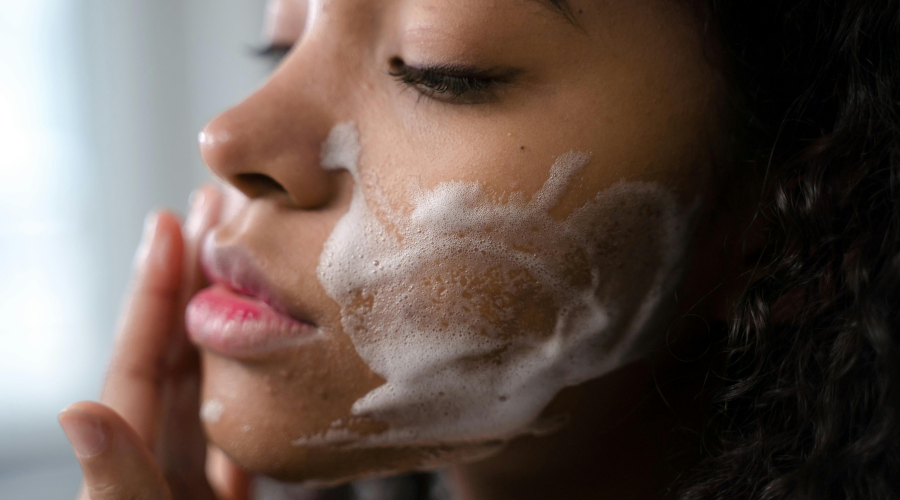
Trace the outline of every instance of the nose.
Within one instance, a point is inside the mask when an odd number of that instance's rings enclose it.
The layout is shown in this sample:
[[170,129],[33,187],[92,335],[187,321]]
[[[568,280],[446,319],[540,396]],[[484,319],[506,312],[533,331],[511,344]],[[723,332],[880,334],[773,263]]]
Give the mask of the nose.
[[295,93],[285,92],[284,86],[275,81],[271,81],[246,100],[212,120],[199,135],[201,155],[208,168],[217,176],[234,186],[250,198],[278,198],[298,208],[310,209],[326,205],[333,197],[336,184],[333,173],[320,167],[320,147],[330,129],[328,117],[316,112],[316,106],[298,101]]

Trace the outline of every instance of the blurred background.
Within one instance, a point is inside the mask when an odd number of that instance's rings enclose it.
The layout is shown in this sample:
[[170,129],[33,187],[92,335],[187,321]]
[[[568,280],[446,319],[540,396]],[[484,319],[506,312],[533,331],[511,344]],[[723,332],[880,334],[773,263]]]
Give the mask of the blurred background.
[[0,0],[0,319],[0,486],[1,499],[74,499],[81,473],[55,417],[59,410],[74,401],[98,397],[110,348],[114,322],[127,282],[144,215],[155,206],[168,206],[183,212],[191,189],[207,177],[197,152],[196,137],[205,122],[256,88],[271,69],[271,63],[251,54],[259,46],[264,0]]

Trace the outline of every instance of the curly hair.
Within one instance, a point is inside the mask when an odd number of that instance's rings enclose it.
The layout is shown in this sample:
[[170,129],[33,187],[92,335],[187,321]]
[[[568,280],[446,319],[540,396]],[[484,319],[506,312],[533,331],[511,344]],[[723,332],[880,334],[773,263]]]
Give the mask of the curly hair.
[[711,9],[732,64],[729,71],[739,101],[746,144],[753,144],[753,161],[767,176],[758,215],[766,229],[766,247],[735,313],[728,333],[726,387],[716,401],[712,423],[717,439],[690,486],[680,493],[683,500],[740,499],[900,499],[900,114],[900,0],[711,0]]

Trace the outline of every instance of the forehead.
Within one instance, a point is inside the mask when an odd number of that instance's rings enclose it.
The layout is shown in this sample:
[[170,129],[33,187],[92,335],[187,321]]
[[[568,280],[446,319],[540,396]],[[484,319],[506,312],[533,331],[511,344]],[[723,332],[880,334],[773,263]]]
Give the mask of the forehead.
[[[535,32],[540,31],[570,36],[574,33],[584,38],[593,38],[596,43],[596,33],[604,34],[618,26],[625,26],[629,32],[638,27],[631,35],[640,39],[648,26],[665,29],[666,24],[684,24],[686,11],[692,11],[693,25],[702,15],[695,6],[708,4],[708,0],[268,0],[267,24],[284,24],[284,17],[299,16],[306,19],[306,26],[322,12],[336,13],[347,22],[357,25],[353,31],[367,31],[383,23],[382,18],[389,13],[416,11],[430,11],[436,14],[435,24],[447,25],[456,23],[461,28],[482,24],[491,29],[501,28]],[[627,15],[642,11],[637,17]]]
[[491,1],[477,0],[395,0],[394,10],[398,15],[397,20],[406,41],[429,42],[440,44],[466,43],[474,39],[482,43],[494,42],[501,43],[506,42],[521,46],[532,45],[526,41],[533,42],[560,31],[570,32],[573,27],[563,15],[550,9],[545,1],[533,0],[495,0]]
[[[318,12],[341,10],[341,6],[348,8],[347,13],[355,13],[367,18],[376,12],[384,12],[400,8],[426,8],[453,11],[458,15],[467,15],[467,17],[477,17],[492,14],[501,16],[501,20],[510,20],[522,14],[539,14],[543,17],[550,18],[574,26],[578,25],[576,11],[569,0],[267,0],[267,17],[284,17],[307,12],[315,16]],[[577,13],[581,13],[583,9],[578,8]]]

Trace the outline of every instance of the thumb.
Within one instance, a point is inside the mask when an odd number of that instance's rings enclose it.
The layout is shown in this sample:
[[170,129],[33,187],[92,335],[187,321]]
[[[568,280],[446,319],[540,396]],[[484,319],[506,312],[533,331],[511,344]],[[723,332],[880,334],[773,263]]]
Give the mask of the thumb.
[[168,500],[172,498],[164,478],[151,453],[136,432],[114,411],[100,403],[82,402],[67,407],[58,417],[60,424],[70,441],[83,471],[84,483],[81,500],[120,500],[129,499]]

